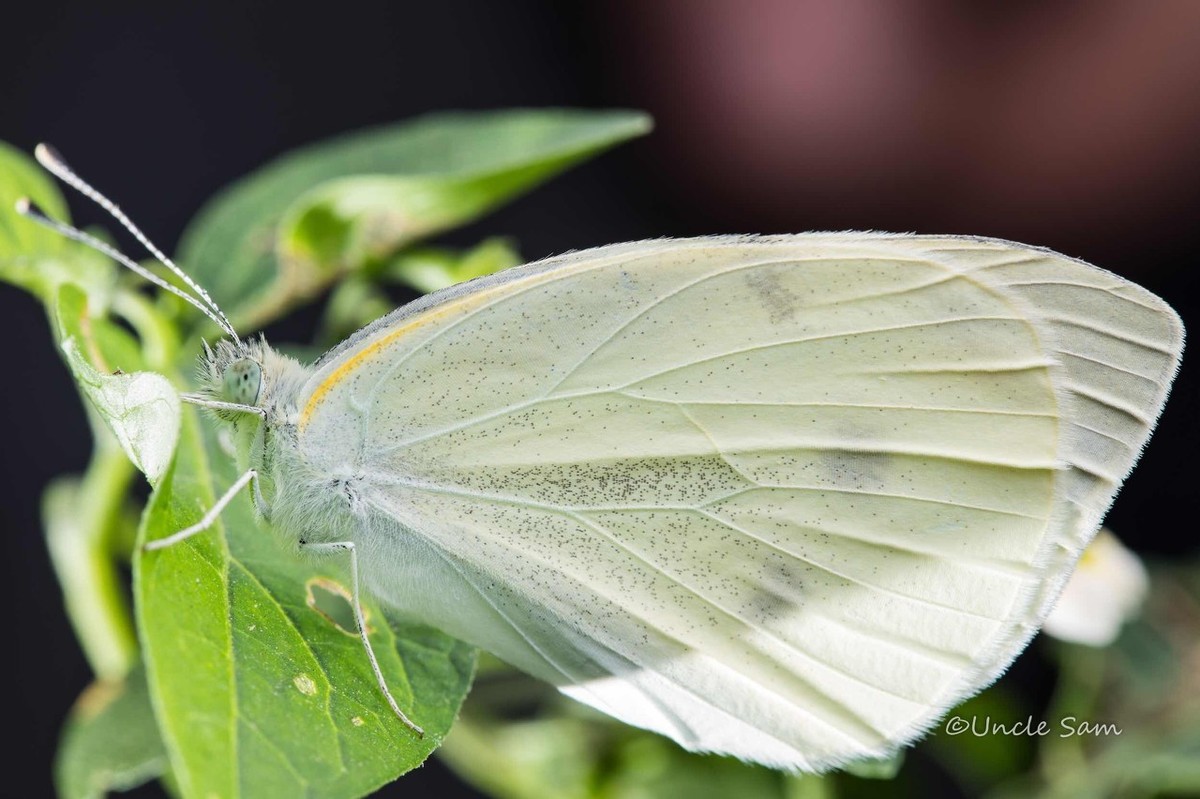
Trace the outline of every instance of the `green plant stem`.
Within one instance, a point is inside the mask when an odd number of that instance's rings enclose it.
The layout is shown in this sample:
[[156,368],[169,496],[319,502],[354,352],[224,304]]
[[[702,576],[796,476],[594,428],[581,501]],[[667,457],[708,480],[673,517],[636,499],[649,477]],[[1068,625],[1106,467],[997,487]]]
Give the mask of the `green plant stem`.
[[134,473],[132,465],[98,420],[93,420],[97,444],[82,480],[57,481],[48,488],[43,502],[48,546],[52,563],[63,591],[66,611],[91,668],[98,678],[104,680],[120,680],[138,660],[138,647],[130,608],[124,590],[114,543],[118,533],[121,507]]
[[784,793],[785,799],[835,799],[837,792],[832,779],[819,775],[807,774],[785,778]]
[[[1103,684],[1105,659],[1102,651],[1082,646],[1069,645],[1058,648],[1059,680],[1048,710],[1048,717],[1056,721],[1072,716],[1087,721],[1095,708]],[[1062,786],[1088,770],[1088,761],[1083,736],[1062,737],[1055,733],[1043,741],[1039,754],[1041,774],[1048,784]]]
[[136,332],[141,342],[143,355],[149,368],[162,372],[169,371],[179,348],[178,336],[170,323],[141,295],[133,291],[120,291],[113,299],[112,310],[130,324]]

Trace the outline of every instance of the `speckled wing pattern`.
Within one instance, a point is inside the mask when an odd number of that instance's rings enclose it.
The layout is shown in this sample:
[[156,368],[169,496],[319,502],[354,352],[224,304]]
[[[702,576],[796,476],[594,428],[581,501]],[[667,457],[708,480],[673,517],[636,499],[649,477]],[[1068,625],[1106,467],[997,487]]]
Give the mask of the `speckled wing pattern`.
[[350,463],[366,477],[375,528],[361,546],[389,558],[385,538],[417,534],[488,613],[450,608],[433,620],[620,719],[668,735],[689,749],[719,752],[793,770],[822,770],[856,758],[886,754],[928,729],[949,707],[990,683],[1018,655],[1037,628],[1150,434],[1177,366],[1184,334],[1177,316],[1160,299],[1122,278],[1052,252],[996,240],[845,234],[651,241],[568,254],[430,296],[372,325],[321,361],[306,391],[299,437],[300,449],[327,466]]

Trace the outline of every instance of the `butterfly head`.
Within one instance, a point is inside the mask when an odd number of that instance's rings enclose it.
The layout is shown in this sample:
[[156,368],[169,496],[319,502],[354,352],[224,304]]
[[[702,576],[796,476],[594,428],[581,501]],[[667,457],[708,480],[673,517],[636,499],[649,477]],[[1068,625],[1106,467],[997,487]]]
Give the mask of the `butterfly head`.
[[[205,345],[204,351],[199,360],[197,375],[201,397],[220,403],[260,408],[269,413],[279,410],[295,392],[306,376],[304,368],[294,360],[275,351],[263,337],[236,341],[221,340],[214,346]],[[241,415],[237,410],[214,408],[214,412],[223,419],[232,420]]]
[[[270,394],[268,382],[264,377],[264,364],[273,353],[262,337],[243,341],[222,340],[212,347],[206,343],[198,364],[197,376],[201,389],[200,394],[207,399],[234,405],[262,407]],[[236,411],[217,409],[216,413],[222,418],[233,419],[238,415]]]

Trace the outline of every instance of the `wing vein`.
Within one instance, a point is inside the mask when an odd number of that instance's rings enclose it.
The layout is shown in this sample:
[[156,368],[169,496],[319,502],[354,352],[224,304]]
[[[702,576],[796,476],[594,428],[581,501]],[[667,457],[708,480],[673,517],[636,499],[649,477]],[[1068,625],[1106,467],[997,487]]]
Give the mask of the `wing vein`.
[[[619,539],[600,523],[574,512],[564,511],[569,517],[593,530],[653,570],[666,576],[674,583],[709,605],[748,631],[762,635],[787,651],[810,662],[838,673],[856,683],[913,704],[917,701],[883,686],[872,683],[836,664],[827,661],[794,645],[768,628],[756,626],[736,611],[732,610],[680,576],[673,570],[653,561],[637,549]],[[822,694],[820,690],[794,673],[792,676],[815,694]],[[871,726],[865,719],[846,708],[849,714],[857,721],[867,726]],[[728,527],[727,523],[709,516]]]
[[796,402],[757,400],[679,400],[636,393],[623,389],[596,393],[613,393],[644,401],[692,406],[740,406],[763,407],[820,407],[883,410],[924,411],[946,413],[974,414],[1057,419],[1058,415],[1054,413],[1047,413],[966,407],[895,405],[882,404],[820,401],[800,401]]
[[[685,507],[679,509],[703,515],[734,531],[738,532],[783,554],[822,570],[841,579],[892,595],[971,616],[995,621],[994,617],[968,611],[960,607],[944,605],[919,597],[914,597],[855,579],[755,535],[736,524],[700,507]],[[567,507],[559,506],[528,499],[491,494],[438,484],[407,482],[408,487],[418,490],[524,507],[532,507],[551,513],[566,515],[572,517],[579,512]],[[672,508],[658,508],[665,510]]]
[[687,409],[684,405],[678,404],[677,406],[682,415],[698,430],[702,433],[712,446],[714,451],[729,468],[749,483],[751,488],[763,485],[758,480],[745,472],[730,459],[727,454],[717,443],[710,433]]
[[[526,292],[538,286],[564,279],[565,275],[550,275],[546,273],[536,273],[527,278],[541,277],[545,280],[541,282],[531,279],[523,285],[514,285],[509,293],[500,294],[470,313],[464,315],[444,326],[431,336],[421,342],[399,358],[378,378],[368,394],[367,405],[373,403],[376,392],[386,382],[411,358],[430,344],[471,318],[481,310],[512,301],[521,296]],[[587,266],[583,271],[590,271],[608,265],[609,261],[605,260]],[[639,256],[629,256],[630,261],[653,257],[657,253],[649,252]],[[570,272],[574,275],[580,272]]]
[[1127,442],[1111,434],[1098,429],[1092,426],[1083,423],[1079,421],[1072,421],[1068,423],[1072,425],[1109,440],[1119,445],[1127,450],[1133,450],[1132,446]]
[[854,373],[862,375],[930,375],[953,374],[1000,374],[1024,372],[1045,369],[1055,365],[1053,361],[1045,360],[1040,360],[1032,362],[1019,364],[971,367],[963,366],[929,367],[921,368],[905,367],[862,370]]
[[1145,427],[1151,426],[1152,421],[1135,409],[1111,397],[1105,397],[1098,392],[1073,382],[1064,382],[1064,387],[1075,394],[1086,398],[1113,409],[1129,417]]
[[1061,348],[1057,351],[1062,355],[1095,364],[1099,366],[1117,371],[1139,379],[1152,385],[1156,388],[1160,387],[1160,382],[1152,377],[1132,370],[1126,367],[1110,362],[1087,356],[1080,353]]
[[1091,332],[1164,355],[1171,358],[1175,358],[1175,352],[1167,346],[1157,342],[1144,339],[1127,332],[1114,330],[1096,326],[1084,321],[1061,315],[1047,315],[1042,317],[1044,321]]
[[[697,508],[696,512],[704,515],[732,530],[740,533],[781,553],[826,572],[843,580],[889,595],[969,616],[995,621],[1003,621],[994,617],[968,610],[961,607],[941,603],[922,597],[913,596],[849,576],[829,566],[810,559],[758,536],[730,520],[723,519],[712,512]],[[878,543],[860,539],[854,539],[869,543]],[[898,547],[888,547],[893,549],[902,550]]]
[[[725,276],[739,271],[784,263],[817,263],[838,259],[828,256],[809,258],[772,258],[744,263],[704,275],[664,294],[648,304],[641,307],[636,312],[606,335],[569,369],[560,380],[546,390],[543,397],[549,397],[593,356],[623,331],[654,308],[692,288],[713,279]],[[870,293],[851,298],[844,298],[806,305],[804,310],[844,305],[922,290],[962,276],[960,273],[948,271],[934,279],[920,284],[883,292]],[[892,262],[931,264],[923,259],[895,257],[887,259]]]
[[[697,651],[705,657],[753,682],[764,691],[778,697],[804,715],[861,743],[866,739],[877,740],[883,736],[869,723],[843,704],[830,701],[826,695],[807,681],[793,674],[794,678],[811,693],[812,703],[803,705],[791,698],[747,675],[734,666],[706,651],[696,649],[660,627],[644,615],[624,597],[619,594],[611,596],[592,583],[585,583],[573,574],[563,571],[560,566],[533,552],[524,551],[519,554],[522,559],[536,562],[548,569],[552,570],[586,586],[600,598],[611,603],[633,618],[658,632],[685,650]],[[593,525],[568,510],[552,506],[536,506],[548,512],[557,514],[594,529]],[[673,575],[667,574],[669,578],[722,612],[726,611],[708,600],[687,584],[679,582]],[[478,498],[486,498],[499,503],[528,507],[530,503],[513,501],[502,497],[483,497],[472,494],[466,494]],[[595,530],[643,562],[648,562],[634,551],[624,545],[602,530]],[[452,494],[460,494],[452,489],[427,487],[421,490]],[[817,713],[817,707],[835,711],[833,717]],[[885,689],[865,683],[862,683],[883,693],[890,693]],[[809,654],[797,651],[809,659],[819,663]],[[508,542],[499,541],[500,545],[509,548]],[[493,534],[481,533],[497,540]],[[861,682],[861,678],[851,678]],[[658,571],[658,567],[649,564]],[[837,715],[843,716],[838,720]]]
[[1061,280],[1030,280],[1028,281],[1006,281],[1003,285],[1007,288],[1015,288],[1049,286],[1060,286],[1072,289],[1080,289],[1096,291],[1104,294],[1139,306],[1157,313],[1161,313],[1161,308],[1135,297],[1119,292],[1122,286],[1118,284],[1107,286],[1099,286],[1081,282]]
[[1010,316],[988,315],[989,316],[963,317],[907,324],[889,325],[876,328],[863,328],[816,335],[765,343],[727,351],[680,364],[644,375],[619,386],[609,387],[618,390],[623,390],[642,382],[675,372],[727,357],[817,341],[851,338],[855,336],[923,328],[936,328],[944,325],[983,321],[1009,321],[1026,322],[1020,317]]
[[[748,486],[731,493],[734,496],[759,489],[845,494],[878,497],[933,504],[1034,520],[1045,521],[1042,516],[1015,511],[945,499],[888,492],[851,488],[778,484],[764,485],[760,483],[756,486]],[[727,500],[731,495],[725,495],[707,501],[696,507],[706,507]]]

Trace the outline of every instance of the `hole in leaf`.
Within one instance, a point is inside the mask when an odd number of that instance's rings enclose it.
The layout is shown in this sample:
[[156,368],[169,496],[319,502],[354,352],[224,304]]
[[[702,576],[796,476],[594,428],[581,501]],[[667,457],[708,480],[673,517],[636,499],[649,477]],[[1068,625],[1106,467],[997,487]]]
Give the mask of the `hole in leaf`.
[[[344,634],[354,637],[358,636],[351,599],[351,592],[335,580],[325,577],[313,577],[306,582],[306,604],[313,610],[324,617]],[[369,610],[363,607],[363,616],[368,635],[371,631]]]

